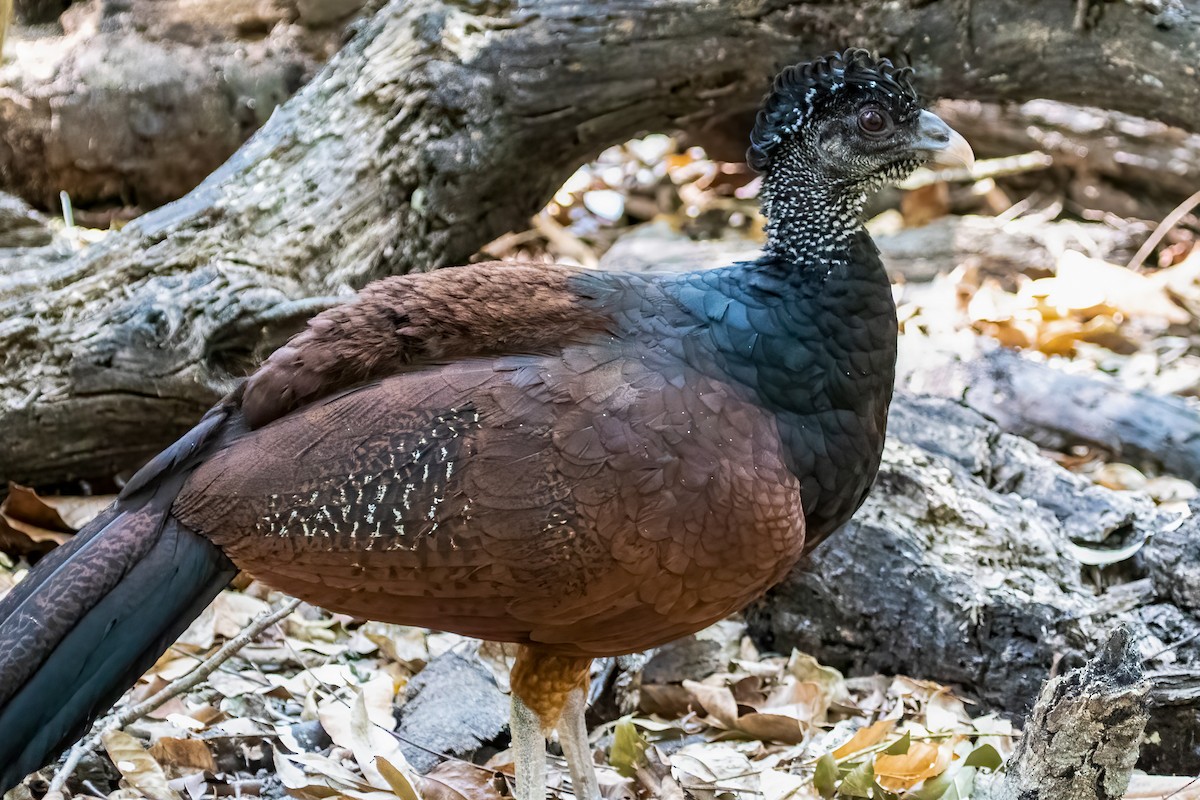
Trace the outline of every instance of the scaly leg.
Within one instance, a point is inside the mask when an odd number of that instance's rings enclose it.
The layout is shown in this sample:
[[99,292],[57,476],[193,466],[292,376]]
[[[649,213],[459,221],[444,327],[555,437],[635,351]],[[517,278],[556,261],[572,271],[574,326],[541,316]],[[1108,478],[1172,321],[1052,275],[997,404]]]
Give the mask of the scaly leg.
[[546,800],[546,745],[541,723],[536,714],[514,693],[512,699],[510,726],[514,752],[516,775],[515,800]]
[[[571,718],[576,720],[561,734],[564,748],[575,747],[574,754],[567,752],[573,781],[578,781],[577,765],[586,754],[587,743],[583,720],[583,711],[591,658],[552,654],[534,645],[521,645],[510,676],[513,700],[511,726],[517,775],[516,800],[545,800],[545,739],[557,727],[571,698],[577,695],[578,710]],[[591,789],[596,786],[594,774],[589,770],[582,785],[589,794],[581,794],[581,784],[576,783],[576,793],[580,800],[595,800],[599,795]]]
[[569,693],[557,726],[559,741],[568,764],[575,796],[577,800],[599,800],[600,792],[585,722],[586,700],[586,689],[580,686]]

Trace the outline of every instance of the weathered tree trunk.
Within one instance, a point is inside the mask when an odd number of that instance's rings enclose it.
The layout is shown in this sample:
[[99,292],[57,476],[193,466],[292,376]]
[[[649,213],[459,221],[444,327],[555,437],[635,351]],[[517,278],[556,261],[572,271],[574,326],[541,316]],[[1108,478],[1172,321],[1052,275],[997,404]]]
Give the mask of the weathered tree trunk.
[[[175,199],[187,193],[232,154],[269,117],[275,107],[302,86],[340,43],[342,32],[323,18],[315,23],[300,11],[313,3],[205,3],[150,0],[95,1],[73,5],[63,14],[63,2],[18,5],[18,18],[45,23],[60,17],[61,27],[46,24],[15,30],[0,78],[0,187],[46,209],[58,209],[60,192],[66,192],[76,206],[107,209],[109,215],[126,216]],[[363,0],[323,0],[345,17],[361,7]],[[93,223],[106,228],[103,217]]]
[[315,307],[304,298],[340,293],[381,275],[466,261],[483,243],[523,222],[582,159],[641,130],[695,127],[753,106],[778,65],[849,43],[916,54],[924,85],[933,94],[988,99],[1104,100],[1124,110],[1200,129],[1200,85],[1176,80],[1196,63],[1200,39],[1200,1],[1176,2],[1152,13],[1139,4],[1106,5],[1089,31],[1075,31],[1071,5],[1012,0],[985,4],[952,2],[714,2],[699,6],[677,0],[624,0],[594,5],[554,2],[492,4],[475,12],[439,0],[393,1],[362,27],[360,34],[222,168],[184,199],[134,222],[109,241],[38,275],[22,272],[0,276],[0,402],[8,446],[0,456],[0,477],[39,481],[109,473],[135,464],[183,429],[259,351]]
[[[1129,624],[1151,680],[1149,734],[1159,734],[1142,748],[1142,766],[1160,772],[1194,772],[1200,768],[1200,561],[1200,504],[1185,521],[1160,512],[1142,495],[1109,491],[1070,473],[1039,454],[1033,444],[1004,433],[977,412],[949,400],[901,395],[893,406],[888,449],[875,489],[857,516],[746,615],[752,632],[763,646],[783,651],[795,646],[824,662],[855,674],[905,673],[956,685],[984,707],[1025,716],[1048,675],[1081,664],[1116,624]],[[1105,560],[1119,561],[1105,570],[1094,564]],[[1141,543],[1138,553],[1114,553]]]
[[1064,452],[1076,444],[1097,447],[1124,461],[1200,483],[1200,406],[1193,399],[1129,390],[1105,376],[1074,375],[1025,358],[1010,350],[996,348],[970,361],[928,366],[909,379],[923,391],[959,400],[995,421],[1003,431],[1026,438],[1044,447]]
[[[1071,201],[1083,208],[1103,210],[1122,216],[1158,220],[1195,191],[1200,182],[1200,135],[1161,123],[1117,113],[1040,100],[1013,107],[970,101],[949,101],[938,104],[938,113],[970,140],[978,156],[989,157],[1039,150],[1054,158],[1053,183]],[[1030,183],[1040,183],[1042,175],[1032,177]]]

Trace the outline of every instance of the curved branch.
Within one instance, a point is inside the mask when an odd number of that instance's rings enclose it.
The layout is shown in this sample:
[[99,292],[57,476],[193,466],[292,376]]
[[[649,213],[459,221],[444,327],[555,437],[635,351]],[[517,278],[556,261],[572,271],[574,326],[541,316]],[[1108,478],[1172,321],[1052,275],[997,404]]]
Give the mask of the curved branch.
[[621,0],[587,4],[557,0],[468,4],[447,0],[393,0],[362,26],[357,36],[222,167],[187,197],[138,219],[108,241],[48,270],[0,275],[0,421],[10,445],[0,452],[0,478],[40,483],[113,473],[137,464],[187,427],[280,333],[240,322],[278,304],[347,291],[377,277],[465,261],[483,244],[527,220],[581,161],[641,131],[704,127],[755,106],[768,78],[780,65],[851,43],[913,56],[930,93],[982,99],[1026,99],[1038,96],[1102,104],[1200,129],[1200,82],[1176,80],[1200,63],[1200,0],[1170,0],[1156,13],[1139,4],[1108,4],[1088,32],[1074,31],[1071,4],[1029,0],[868,2]]

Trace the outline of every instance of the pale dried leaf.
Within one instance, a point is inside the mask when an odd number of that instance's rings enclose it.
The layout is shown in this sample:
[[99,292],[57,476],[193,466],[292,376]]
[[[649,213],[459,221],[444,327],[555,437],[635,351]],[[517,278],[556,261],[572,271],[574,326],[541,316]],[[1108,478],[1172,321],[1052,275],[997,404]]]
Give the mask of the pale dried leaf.
[[1134,775],[1123,800],[1193,800],[1200,800],[1200,778],[1183,776]]
[[168,787],[166,776],[161,766],[136,738],[122,730],[106,730],[102,736],[103,745],[110,758],[124,779],[133,787],[152,800],[180,800],[179,795]]
[[715,723],[727,729],[735,729],[737,725],[738,710],[736,701],[728,688],[711,686],[694,681],[684,681],[682,685],[695,701]]

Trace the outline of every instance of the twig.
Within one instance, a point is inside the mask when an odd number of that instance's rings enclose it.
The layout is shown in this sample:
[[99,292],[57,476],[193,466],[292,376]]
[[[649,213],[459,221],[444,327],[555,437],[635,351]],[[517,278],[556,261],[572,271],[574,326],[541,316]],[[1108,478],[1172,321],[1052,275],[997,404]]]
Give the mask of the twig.
[[1156,659],[1167,653],[1175,650],[1199,638],[1200,638],[1200,631],[1197,631],[1192,634],[1169,645],[1145,659],[1148,662]]
[[190,672],[177,679],[149,698],[118,713],[110,724],[88,739],[75,745],[50,785],[47,793],[60,792],[84,755],[93,751],[98,747],[104,734],[108,732],[118,730],[148,714],[169,700],[189,690],[199,684],[266,629],[290,614],[301,603],[299,599],[293,598],[277,609],[266,612],[255,619],[236,636],[225,643],[219,650]]
[[1129,270],[1137,271],[1169,231],[1181,220],[1197,206],[1200,205],[1200,191],[1197,191],[1179,205],[1161,221],[1127,266]]
[[12,12],[13,4],[12,0],[0,0],[0,60],[2,60],[3,48],[9,23]]
[[968,168],[956,168],[937,170],[925,168],[918,169],[906,180],[900,184],[900,188],[908,191],[941,182],[975,182],[986,179],[1024,173],[1049,168],[1053,163],[1053,157],[1038,150],[1027,153],[1008,157],[980,160]]
[[555,220],[543,214],[539,213],[532,218],[532,223],[535,229],[558,251],[562,254],[575,259],[585,267],[594,268],[598,265],[599,261],[593,249]]
[[1163,798],[1163,800],[1168,800],[1180,794],[1192,786],[1198,781],[1200,781],[1200,776],[1198,776]]

